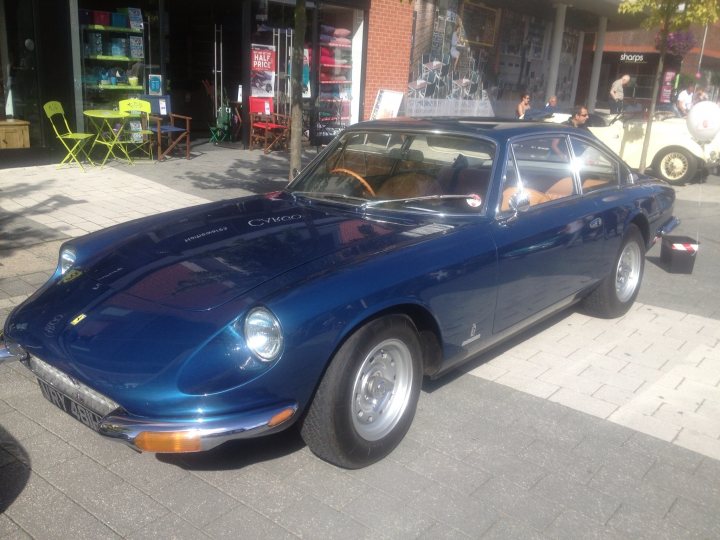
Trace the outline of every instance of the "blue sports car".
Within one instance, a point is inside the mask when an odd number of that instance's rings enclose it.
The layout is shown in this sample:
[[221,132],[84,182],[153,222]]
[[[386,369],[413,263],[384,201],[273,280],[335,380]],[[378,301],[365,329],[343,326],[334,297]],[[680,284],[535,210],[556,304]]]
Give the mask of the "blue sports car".
[[325,460],[346,468],[361,468],[385,456],[403,439],[413,419],[423,377],[437,377],[555,312],[573,304],[602,318],[625,314],[638,295],[647,249],[678,223],[672,214],[675,192],[663,182],[637,174],[588,132],[558,125],[464,119],[397,119],[360,123],[342,133],[282,191],[197,206],[136,220],[68,241],[61,248],[57,269],[51,279],[14,311],[5,322],[2,356],[21,359],[35,374],[44,397],[100,434],[149,452],[194,452],[210,449],[228,440],[260,436],[297,426],[311,450]]

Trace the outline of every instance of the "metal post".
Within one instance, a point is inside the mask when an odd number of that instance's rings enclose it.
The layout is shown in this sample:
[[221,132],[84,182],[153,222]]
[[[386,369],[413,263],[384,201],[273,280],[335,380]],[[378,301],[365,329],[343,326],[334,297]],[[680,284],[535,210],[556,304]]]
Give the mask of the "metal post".
[[545,95],[550,96],[556,94],[557,82],[564,30],[567,5],[563,4],[555,4],[555,20],[553,30],[549,69],[548,74],[547,85]]
[[701,71],[702,60],[703,58],[706,40],[707,36],[708,28],[708,24],[705,25],[705,26],[701,49],[699,57],[697,72],[699,74]]
[[598,20],[598,27],[596,37],[589,89],[589,93],[587,103],[589,111],[594,112],[597,100],[599,79],[601,69],[603,52],[605,43],[607,24],[607,17],[601,16]]

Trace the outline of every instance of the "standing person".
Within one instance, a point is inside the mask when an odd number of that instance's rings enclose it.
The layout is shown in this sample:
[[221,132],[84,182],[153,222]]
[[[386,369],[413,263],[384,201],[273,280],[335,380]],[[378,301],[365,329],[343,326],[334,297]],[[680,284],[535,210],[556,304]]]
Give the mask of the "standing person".
[[624,74],[623,76],[612,83],[609,93],[610,97],[610,113],[622,113],[624,96],[624,87],[630,82],[630,75]]
[[451,45],[450,54],[454,61],[453,66],[453,71],[457,71],[457,66],[459,61],[460,55],[460,50],[458,50],[464,46],[464,32],[462,22],[458,17],[457,24],[451,38]]
[[677,108],[681,116],[686,117],[693,103],[693,97],[695,86],[693,83],[688,83],[686,87],[678,96],[676,103]]
[[523,93],[520,101],[516,107],[516,119],[523,119],[526,113],[530,108],[530,93]]
[[583,105],[579,105],[574,108],[572,116],[566,121],[562,124],[582,129],[589,129],[586,125],[589,116],[588,109]]

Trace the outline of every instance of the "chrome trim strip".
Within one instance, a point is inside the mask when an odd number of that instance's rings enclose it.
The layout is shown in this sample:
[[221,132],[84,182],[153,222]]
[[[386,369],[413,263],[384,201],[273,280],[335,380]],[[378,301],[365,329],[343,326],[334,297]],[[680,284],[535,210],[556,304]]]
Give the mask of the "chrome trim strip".
[[99,431],[101,435],[121,441],[137,450],[135,440],[141,432],[195,432],[200,435],[201,447],[202,451],[211,449],[229,440],[253,438],[274,431],[279,431],[286,427],[287,420],[276,426],[269,427],[268,422],[277,414],[289,408],[293,409],[293,414],[288,420],[294,418],[298,408],[297,402],[289,402],[270,407],[246,412],[236,416],[216,419],[202,419],[186,422],[163,422],[118,415],[109,415],[101,421]]

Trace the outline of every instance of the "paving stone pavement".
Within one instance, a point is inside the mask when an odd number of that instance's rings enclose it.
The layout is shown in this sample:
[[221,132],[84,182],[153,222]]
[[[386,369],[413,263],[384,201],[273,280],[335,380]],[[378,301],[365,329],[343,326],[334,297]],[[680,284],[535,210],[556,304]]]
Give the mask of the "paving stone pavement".
[[[204,454],[177,456],[141,454],[97,436],[44,400],[28,370],[15,362],[0,365],[0,538],[370,538],[720,538],[720,335],[717,278],[720,179],[712,176],[707,183],[678,187],[678,215],[684,219],[683,233],[700,237],[701,249],[693,275],[669,275],[658,266],[659,246],[650,251],[640,302],[624,317],[613,320],[592,319],[570,309],[438,381],[425,381],[414,425],[400,447],[384,461],[360,471],[340,470],[313,457],[294,430],[264,439],[234,442]],[[0,321],[45,280],[55,266],[59,243],[66,238],[154,212],[283,186],[287,168],[286,156],[203,145],[195,148],[193,159],[92,169],[86,173],[47,166],[0,170]]]

